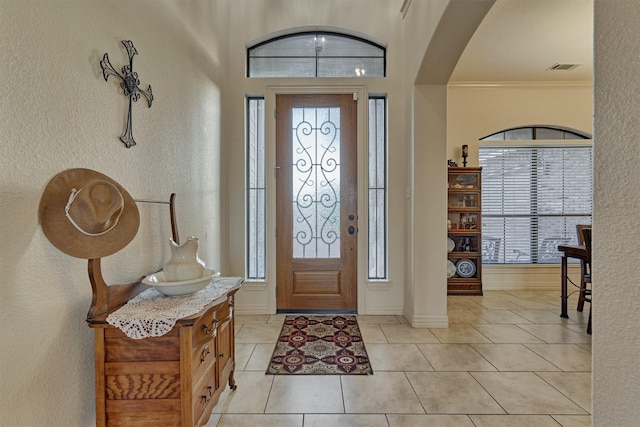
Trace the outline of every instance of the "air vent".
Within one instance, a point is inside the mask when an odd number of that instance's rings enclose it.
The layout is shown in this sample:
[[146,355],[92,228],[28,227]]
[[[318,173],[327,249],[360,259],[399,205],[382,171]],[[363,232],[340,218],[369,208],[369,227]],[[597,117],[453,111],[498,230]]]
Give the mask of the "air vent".
[[557,63],[546,70],[548,71],[565,71],[574,69],[580,65],[581,64],[567,64]]

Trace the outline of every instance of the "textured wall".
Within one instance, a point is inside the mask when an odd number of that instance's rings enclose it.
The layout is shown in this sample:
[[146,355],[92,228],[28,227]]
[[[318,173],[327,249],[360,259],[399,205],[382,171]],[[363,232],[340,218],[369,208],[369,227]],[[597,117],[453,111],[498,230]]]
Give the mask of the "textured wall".
[[640,205],[640,181],[637,170],[640,159],[640,107],[638,95],[640,91],[640,3],[635,0],[595,0],[595,83],[594,166],[595,170],[594,195],[595,200],[593,238],[594,251],[593,366],[593,426],[638,426],[640,411],[637,398],[640,387],[640,372],[638,365],[640,346],[640,335],[638,331],[638,301],[640,294],[637,270],[640,233],[637,222]]
[[[372,94],[388,94],[389,128],[389,215],[388,219],[389,255],[388,263],[389,281],[367,282],[366,205],[361,196],[359,210],[359,308],[361,313],[376,314],[401,314],[403,305],[405,209],[405,131],[403,127],[406,118],[404,106],[405,94],[405,54],[399,0],[276,0],[253,2],[251,8],[243,7],[241,2],[231,2],[229,22],[233,30],[228,36],[230,52],[244,51],[248,43],[285,30],[308,28],[331,28],[365,35],[388,44],[387,78],[304,79],[300,78],[272,79],[243,78],[246,72],[245,57],[241,55],[229,55],[229,102],[223,114],[228,113],[228,120],[224,120],[229,139],[238,143],[228,145],[225,158],[234,163],[243,162],[245,151],[242,142],[245,130],[243,122],[244,105],[242,101],[246,94],[266,96],[266,111],[273,111],[274,93],[277,87],[301,91],[318,90],[319,85],[332,87],[361,85]],[[238,314],[272,313],[275,309],[275,256],[269,256],[271,248],[275,248],[275,192],[267,190],[268,216],[274,223],[267,223],[268,233],[267,279],[263,282],[246,282],[237,297]],[[243,215],[230,216],[228,224],[233,236],[243,236],[229,239],[229,265],[234,271],[241,270],[245,259],[243,233],[245,224]],[[243,189],[244,171],[239,168],[229,171],[228,180],[230,190],[229,207],[230,213],[242,210],[245,202]],[[267,188],[274,188],[275,145],[274,116],[268,112],[267,118]],[[361,195],[366,195],[366,175],[367,152],[366,140],[362,138],[359,150],[359,190]],[[367,99],[360,99],[361,110]],[[353,19],[364,14],[367,19]]]
[[[85,167],[103,172],[122,184],[135,198],[168,200],[170,192],[178,193],[178,217],[181,236],[193,234],[201,237],[200,255],[213,269],[221,268],[220,192],[221,102],[226,47],[216,45],[216,32],[227,31],[214,6],[200,2],[181,3],[179,9],[172,1],[90,1],[0,0],[0,229],[3,237],[0,247],[0,322],[2,330],[0,357],[0,426],[92,426],[94,413],[93,335],[84,321],[91,297],[85,261],[62,254],[47,241],[38,225],[37,210],[42,189],[51,177],[66,168]],[[168,239],[170,235],[168,208],[163,205],[139,205],[142,226],[133,242],[121,252],[104,260],[103,271],[108,284],[133,280],[160,267],[169,254]],[[98,62],[106,51],[117,70],[127,62],[126,52],[119,41],[130,38],[139,52],[133,62],[143,87],[152,84],[155,100],[150,110],[142,99],[133,107],[133,129],[138,145],[128,150],[118,139],[124,127],[127,101],[112,77],[105,83]],[[221,7],[227,2],[214,2]]]

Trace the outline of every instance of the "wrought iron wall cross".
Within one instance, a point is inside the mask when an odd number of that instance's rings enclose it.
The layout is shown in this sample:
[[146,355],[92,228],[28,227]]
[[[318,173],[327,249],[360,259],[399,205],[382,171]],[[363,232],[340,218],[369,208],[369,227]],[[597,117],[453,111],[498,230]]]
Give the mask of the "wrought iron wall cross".
[[146,91],[139,88],[140,82],[138,78],[138,73],[133,71],[133,56],[138,53],[130,40],[123,40],[122,43],[125,47],[127,51],[129,59],[129,64],[122,67],[122,74],[118,73],[110,63],[107,52],[100,62],[105,82],[111,74],[121,79],[120,87],[124,90],[124,95],[129,97],[129,102],[126,128],[120,139],[125,145],[128,148],[136,144],[132,132],[132,101],[137,102],[141,94],[147,99],[149,109],[151,107],[153,99],[152,89],[150,84]]

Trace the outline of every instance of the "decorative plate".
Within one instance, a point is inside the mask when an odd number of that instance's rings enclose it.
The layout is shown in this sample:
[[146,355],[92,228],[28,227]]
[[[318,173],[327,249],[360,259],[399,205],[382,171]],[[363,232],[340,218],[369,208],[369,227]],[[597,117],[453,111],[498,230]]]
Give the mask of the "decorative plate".
[[456,267],[451,260],[448,260],[447,263],[447,278],[450,278],[454,276],[456,272]]
[[455,243],[451,238],[447,238],[447,242],[448,252],[449,252],[453,251],[455,247]]
[[456,263],[456,267],[457,273],[460,277],[467,278],[474,276],[476,272],[476,266],[474,262],[468,259],[461,259]]

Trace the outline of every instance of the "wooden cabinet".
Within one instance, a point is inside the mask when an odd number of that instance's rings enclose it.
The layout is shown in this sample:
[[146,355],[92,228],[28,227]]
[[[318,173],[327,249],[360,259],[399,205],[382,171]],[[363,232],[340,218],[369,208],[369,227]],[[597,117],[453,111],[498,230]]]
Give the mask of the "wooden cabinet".
[[183,427],[200,426],[206,423],[226,384],[235,390],[234,371],[235,366],[234,343],[234,319],[233,310],[236,288],[204,307],[199,313],[179,320],[170,332],[162,336],[139,339],[131,339],[121,331],[106,322],[106,314],[87,320],[95,332],[96,408],[96,426],[179,426]]
[[447,263],[448,289],[448,294],[482,295],[482,245],[481,228],[482,224],[481,211],[481,168],[467,167],[448,167],[448,259]]

